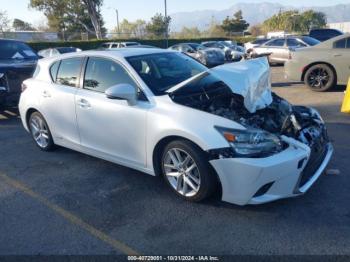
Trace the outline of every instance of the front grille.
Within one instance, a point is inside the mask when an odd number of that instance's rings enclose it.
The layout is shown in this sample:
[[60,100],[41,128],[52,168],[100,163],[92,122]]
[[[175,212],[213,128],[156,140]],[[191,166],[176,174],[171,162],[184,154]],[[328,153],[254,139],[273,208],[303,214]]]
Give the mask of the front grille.
[[328,137],[325,128],[322,131],[321,135],[316,139],[315,139],[310,147],[311,149],[309,160],[302,173],[301,172],[301,177],[299,183],[299,188],[305,185],[317,171],[320,166],[324,160],[328,152],[328,146],[327,148],[328,141]]

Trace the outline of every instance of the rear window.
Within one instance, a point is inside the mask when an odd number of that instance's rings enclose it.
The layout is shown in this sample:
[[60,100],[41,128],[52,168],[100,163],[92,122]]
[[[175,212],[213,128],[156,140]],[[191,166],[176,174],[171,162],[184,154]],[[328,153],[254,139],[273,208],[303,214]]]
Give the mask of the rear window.
[[22,42],[21,42],[3,40],[1,41],[0,42],[0,59],[34,59],[38,58],[37,54],[26,44]]
[[310,46],[314,46],[320,43],[320,41],[314,38],[306,36],[305,36],[301,38],[304,42]]
[[75,87],[79,86],[78,85],[78,81],[80,73],[82,61],[83,61],[83,58],[69,58],[71,59],[66,59],[61,61],[57,75],[56,83],[63,85]]

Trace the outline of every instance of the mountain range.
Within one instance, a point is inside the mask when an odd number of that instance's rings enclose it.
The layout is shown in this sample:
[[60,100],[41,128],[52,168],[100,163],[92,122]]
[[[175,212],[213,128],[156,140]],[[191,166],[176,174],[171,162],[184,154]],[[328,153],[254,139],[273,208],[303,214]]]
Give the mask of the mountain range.
[[264,3],[238,3],[227,9],[221,10],[204,10],[174,13],[170,15],[172,19],[171,26],[171,31],[180,31],[184,26],[189,27],[197,27],[201,30],[208,28],[212,19],[219,23],[228,16],[232,16],[237,10],[242,10],[244,19],[251,25],[259,24],[280,11],[295,10],[303,11],[311,9],[317,11],[323,12],[326,14],[328,23],[350,21],[350,4],[342,4],[327,6],[298,7],[288,6],[276,3],[266,2]]

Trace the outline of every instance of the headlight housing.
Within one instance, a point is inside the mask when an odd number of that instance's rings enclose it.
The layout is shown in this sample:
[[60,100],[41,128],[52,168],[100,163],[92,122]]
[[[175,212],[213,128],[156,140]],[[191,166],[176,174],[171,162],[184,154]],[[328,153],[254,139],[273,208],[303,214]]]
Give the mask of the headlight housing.
[[279,152],[283,150],[283,144],[280,138],[275,135],[268,132],[262,130],[252,129],[243,130],[223,128],[221,127],[215,127],[223,136],[227,140],[234,152],[235,156],[240,157],[267,157]]

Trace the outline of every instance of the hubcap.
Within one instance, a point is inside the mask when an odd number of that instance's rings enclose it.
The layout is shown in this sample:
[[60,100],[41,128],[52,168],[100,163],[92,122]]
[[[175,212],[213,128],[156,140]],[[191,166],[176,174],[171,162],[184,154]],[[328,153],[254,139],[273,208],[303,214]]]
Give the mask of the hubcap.
[[49,136],[48,129],[44,121],[39,116],[35,116],[31,118],[30,125],[31,132],[34,139],[38,145],[39,146],[42,148],[44,148],[48,146],[49,142]]
[[326,86],[328,82],[330,77],[328,71],[322,68],[315,68],[310,74],[308,78],[308,83],[311,87],[318,88],[322,88]]
[[168,151],[165,156],[163,164],[164,169],[166,177],[173,188],[180,194],[187,197],[191,197],[198,193],[200,186],[200,175],[198,167],[193,159],[188,153],[181,149],[173,148]]

